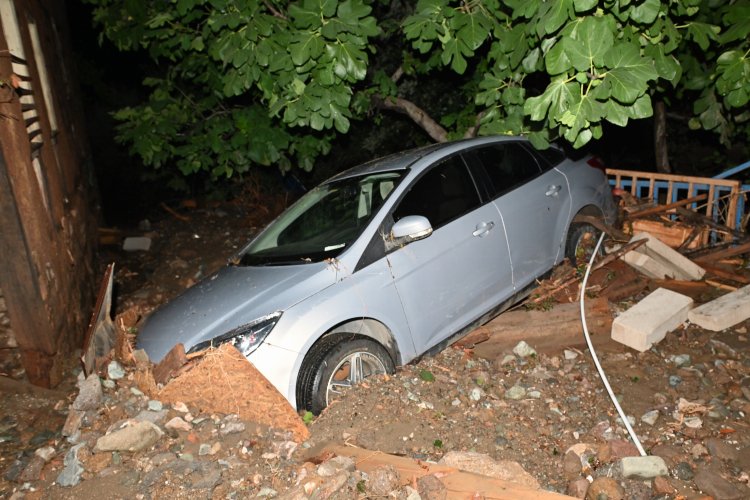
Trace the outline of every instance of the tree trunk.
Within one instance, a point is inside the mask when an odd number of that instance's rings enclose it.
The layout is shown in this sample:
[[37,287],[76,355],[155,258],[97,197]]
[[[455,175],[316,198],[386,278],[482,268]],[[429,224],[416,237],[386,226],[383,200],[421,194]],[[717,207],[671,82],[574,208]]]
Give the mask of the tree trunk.
[[663,100],[655,101],[654,116],[654,142],[656,162],[656,168],[658,172],[665,173],[671,173],[672,171],[669,161],[667,140],[666,108]]

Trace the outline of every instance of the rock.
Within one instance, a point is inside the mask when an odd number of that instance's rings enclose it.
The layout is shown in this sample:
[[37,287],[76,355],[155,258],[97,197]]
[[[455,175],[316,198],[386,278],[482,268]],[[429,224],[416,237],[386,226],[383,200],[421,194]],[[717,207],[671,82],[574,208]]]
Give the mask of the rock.
[[269,487],[262,487],[259,492],[255,495],[258,498],[274,498],[278,495],[277,491]]
[[584,499],[590,484],[588,480],[583,478],[580,478],[572,481],[568,484],[566,493],[570,496],[581,499]]
[[527,343],[525,341],[521,341],[513,348],[513,353],[522,358],[536,356],[537,352]]
[[317,474],[322,477],[331,477],[343,471],[348,472],[354,471],[355,467],[355,463],[352,458],[344,456],[336,456],[320,464],[317,469]]
[[422,500],[447,500],[448,496],[447,488],[444,485],[436,476],[430,474],[420,477],[417,481],[418,492]]
[[718,458],[722,460],[734,461],[738,460],[739,456],[738,450],[736,448],[725,441],[717,438],[711,438],[705,441],[705,444],[711,456]]
[[165,426],[166,429],[189,432],[192,428],[192,425],[184,420],[180,417],[174,417],[166,423]]
[[72,406],[74,410],[80,411],[95,410],[99,408],[103,397],[103,391],[99,377],[94,372],[79,384],[79,393],[74,401]]
[[676,375],[670,375],[668,378],[668,382],[670,387],[676,387],[682,383],[682,379],[680,376]]
[[471,400],[476,402],[481,400],[484,395],[484,391],[479,387],[474,387],[470,392],[469,396]]
[[164,435],[163,431],[157,426],[150,422],[134,422],[134,423],[112,433],[101,437],[97,440],[95,449],[98,451],[138,451],[150,448]]
[[152,411],[153,412],[158,412],[162,410],[163,406],[162,402],[157,400],[149,400],[148,403],[148,410]]
[[46,463],[46,462],[43,458],[38,456],[31,457],[31,459],[16,480],[23,483],[36,481],[40,479],[42,471]]
[[747,498],[746,494],[724,479],[716,473],[702,468],[695,476],[694,481],[696,485],[703,492],[711,496],[716,500],[738,500],[742,498]]
[[691,449],[691,454],[695,460],[705,455],[708,455],[708,450],[704,445],[700,443],[696,443]]
[[72,436],[76,434],[79,430],[81,426],[83,420],[84,412],[78,411],[71,408],[69,412],[62,430],[62,435],[66,437]]
[[114,360],[108,364],[107,369],[107,375],[108,379],[113,380],[117,380],[122,379],[125,375],[125,371],[118,361]]
[[679,448],[677,446],[665,444],[659,444],[650,449],[652,455],[659,456],[663,458],[668,464],[673,464],[677,463],[682,455],[683,455],[683,451]]
[[636,457],[640,454],[637,448],[631,442],[620,439],[614,439],[609,441],[608,441],[600,447],[598,455],[601,461],[606,462],[617,460],[626,457]]
[[491,477],[523,485],[533,489],[540,489],[540,485],[536,479],[525,471],[521,465],[516,462],[503,460],[499,461],[492,459],[489,455],[473,452],[468,452],[450,451],[443,456],[439,463],[448,466],[457,468],[461,470]]
[[655,456],[647,456],[643,457],[640,456],[636,457],[625,457],[620,460],[620,464],[623,477],[628,478],[650,479],[658,476],[662,476],[668,474],[668,469],[666,463],[661,457]]
[[625,490],[615,479],[607,477],[600,477],[595,479],[590,485],[585,496],[586,500],[625,500]]
[[397,470],[392,466],[383,466],[385,467],[380,467],[370,472],[367,484],[367,490],[369,495],[382,496],[387,497],[391,491],[397,490],[400,486],[400,476]]
[[230,434],[239,433],[244,431],[246,427],[244,423],[238,420],[239,419],[235,416],[230,415],[225,418],[225,422],[221,424],[220,430],[220,434],[224,436]]
[[564,356],[564,359],[570,361],[570,360],[574,360],[578,357],[578,353],[574,351],[568,350],[566,348],[563,352]]
[[679,355],[674,355],[670,356],[669,360],[677,367],[682,367],[690,365],[691,362],[691,358],[689,354],[683,354]]
[[291,441],[276,441],[271,444],[271,447],[274,452],[275,453],[282,458],[289,460],[298,446],[297,442]]
[[641,421],[651,426],[655,424],[658,419],[659,415],[659,411],[657,410],[652,410],[647,412],[641,416]]
[[317,492],[316,497],[328,499],[332,496],[346,485],[349,475],[347,472],[340,472],[333,476],[323,483]]
[[113,389],[116,387],[116,383],[112,380],[108,379],[106,379],[102,381],[102,385],[107,389]]
[[56,454],[55,448],[51,446],[48,446],[35,450],[35,455],[41,458],[46,462],[49,462]]
[[64,468],[58,476],[55,482],[61,486],[74,486],[79,483],[84,469],[78,458],[78,451],[86,444],[82,443],[73,446],[66,454],[64,460]]
[[653,488],[654,492],[658,495],[673,495],[676,491],[674,487],[671,483],[668,478],[661,476],[656,476],[653,481]]
[[147,410],[143,410],[137,415],[132,420],[141,421],[147,421],[156,424],[161,424],[166,419],[168,412],[167,410],[155,411]]
[[505,394],[505,399],[518,400],[523,399],[526,395],[526,389],[518,385],[514,385],[514,386],[507,390]]
[[181,402],[177,402],[173,404],[172,403],[172,408],[176,411],[182,413],[186,413],[189,411],[185,403]]
[[674,476],[681,480],[686,481],[693,480],[694,474],[692,467],[686,462],[679,462],[674,466],[673,471]]
[[580,477],[582,470],[581,461],[580,457],[573,452],[569,451],[564,454],[563,460],[563,469],[565,477],[570,480],[575,479]]

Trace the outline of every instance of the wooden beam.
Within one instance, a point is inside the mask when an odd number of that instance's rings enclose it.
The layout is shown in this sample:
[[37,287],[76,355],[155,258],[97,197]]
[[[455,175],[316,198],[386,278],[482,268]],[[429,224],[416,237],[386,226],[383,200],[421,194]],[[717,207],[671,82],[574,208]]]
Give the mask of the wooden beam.
[[[385,466],[391,466],[398,471],[402,485],[411,484],[423,476],[435,475],[447,489],[447,499],[454,500],[472,498],[480,498],[496,500],[572,500],[573,497],[548,491],[534,489],[508,481],[463,471],[452,467],[389,454],[355,447],[330,444],[316,450],[318,456],[348,456],[355,460],[356,469],[368,473]],[[308,460],[315,461],[315,457],[309,457]]]
[[723,249],[703,255],[692,260],[698,262],[713,262],[750,252],[750,240],[742,244],[732,247]]
[[630,219],[643,217],[663,213],[669,210],[701,201],[706,200],[708,196],[707,194],[703,194],[675,202],[646,209],[630,213],[626,217]]

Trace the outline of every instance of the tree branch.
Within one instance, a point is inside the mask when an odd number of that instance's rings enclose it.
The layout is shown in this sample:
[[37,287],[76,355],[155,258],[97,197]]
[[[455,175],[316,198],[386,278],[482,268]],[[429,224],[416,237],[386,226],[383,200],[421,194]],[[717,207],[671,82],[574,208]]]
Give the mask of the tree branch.
[[471,138],[475,137],[479,129],[481,120],[484,115],[485,111],[481,111],[483,112],[478,113],[476,117],[474,125],[468,128],[464,134],[464,138]]
[[287,20],[287,17],[279,11],[272,6],[269,1],[264,1],[265,6],[267,7],[274,17],[276,17],[280,19]]
[[402,98],[396,97],[391,97],[383,98],[378,95],[374,96],[376,104],[382,108],[403,113],[408,116],[428,134],[431,138],[437,142],[446,142],[448,138],[447,131],[423,110],[412,102]]

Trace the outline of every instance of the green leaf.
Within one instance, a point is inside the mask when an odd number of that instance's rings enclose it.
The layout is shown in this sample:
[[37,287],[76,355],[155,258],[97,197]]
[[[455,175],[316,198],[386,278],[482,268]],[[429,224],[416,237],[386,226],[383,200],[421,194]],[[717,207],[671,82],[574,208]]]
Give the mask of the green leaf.
[[293,35],[291,44],[289,46],[289,50],[294,64],[300,66],[312,59],[317,60],[324,51],[324,44],[320,36],[316,32],[304,31],[300,31]]
[[719,28],[710,24],[698,22],[692,22],[688,24],[687,30],[688,34],[687,37],[697,43],[702,50],[707,50],[711,41],[716,41]]
[[572,64],[564,49],[564,44],[562,41],[558,41],[547,53],[545,57],[545,65],[547,72],[551,75],[556,75],[566,73],[572,68]]
[[538,121],[544,120],[545,116],[549,115],[550,121],[558,120],[568,108],[575,100],[576,93],[580,91],[580,86],[572,82],[567,82],[564,77],[556,77],[548,86],[542,95],[527,99],[524,105],[524,113],[530,116],[531,120]]
[[467,66],[467,62],[464,56],[471,56],[473,53],[470,48],[461,41],[451,37],[443,46],[443,52],[441,56],[442,63],[447,65],[449,64],[454,71],[459,74],[463,74]]
[[649,80],[654,80],[658,77],[653,62],[649,57],[642,57],[637,46],[626,43],[621,43],[609,50],[604,58],[606,66],[610,68],[606,73],[605,78],[611,88],[612,96],[624,104],[631,104],[641,95],[647,91]]
[[576,38],[567,37],[563,39],[563,47],[566,54],[577,71],[588,71],[595,67],[599,67],[603,65],[603,58],[609,49],[613,46],[614,38],[613,34],[608,25],[602,19],[593,17],[588,17],[579,23],[576,33]]
[[574,0],[574,7],[576,12],[579,13],[585,12],[592,9],[598,5],[598,0]]
[[456,32],[456,38],[462,41],[472,52],[478,48],[488,39],[490,26],[489,20],[484,14],[483,10],[478,10],[473,13],[467,14],[459,12],[453,17],[452,22],[453,28]]
[[635,21],[643,24],[648,25],[654,22],[659,12],[661,5],[661,0],[646,0],[641,3],[634,5],[630,8],[630,18]]
[[538,23],[542,30],[537,29],[537,33],[542,33],[551,34],[557,31],[563,24],[572,19],[574,10],[573,5],[573,0],[555,0],[543,3],[542,6],[548,9]]

